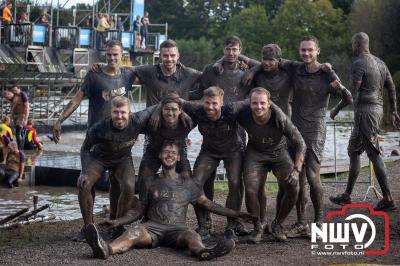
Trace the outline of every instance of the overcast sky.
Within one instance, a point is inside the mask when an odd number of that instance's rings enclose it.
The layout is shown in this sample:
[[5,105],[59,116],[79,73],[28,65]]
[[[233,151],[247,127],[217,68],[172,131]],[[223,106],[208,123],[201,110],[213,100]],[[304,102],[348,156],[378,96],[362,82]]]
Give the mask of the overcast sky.
[[[72,6],[77,4],[78,3],[93,4],[93,0],[69,0],[67,3],[67,0],[59,0],[60,4],[60,6],[63,6],[66,2],[65,8],[68,8]],[[38,3],[42,5],[47,5],[49,6],[51,2],[51,0],[38,0]],[[53,6],[57,8],[58,0],[53,0]]]

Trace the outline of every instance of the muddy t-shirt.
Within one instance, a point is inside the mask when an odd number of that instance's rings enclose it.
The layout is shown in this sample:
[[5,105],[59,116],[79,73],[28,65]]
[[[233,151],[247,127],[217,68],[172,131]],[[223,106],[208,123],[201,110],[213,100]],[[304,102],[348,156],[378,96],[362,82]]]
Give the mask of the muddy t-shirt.
[[314,73],[310,73],[306,71],[305,64],[301,62],[288,61],[283,67],[292,75],[294,87],[292,109],[292,121],[302,135],[306,143],[308,149],[311,149],[316,155],[318,160],[321,160],[326,137],[326,127],[325,120],[328,103],[331,94],[335,95],[336,93],[335,89],[330,86],[330,83],[338,78],[336,74],[333,70],[329,72],[325,72],[320,69]]
[[183,110],[192,118],[194,122],[198,124],[198,128],[203,137],[202,149],[215,154],[222,154],[237,151],[243,148],[243,143],[238,133],[238,126],[236,121],[236,117],[240,110],[249,105],[249,101],[241,101],[222,106],[220,118],[215,121],[208,118],[206,113],[202,104],[193,103],[185,101],[183,105]]
[[197,200],[202,194],[202,192],[190,178],[184,178],[180,176],[176,179],[160,177],[159,175],[152,176],[154,177],[145,178],[141,188],[139,196],[141,201],[146,205],[146,214],[145,216],[147,220],[161,224],[176,225],[185,225],[186,223],[187,211],[189,203],[195,204]]
[[20,115],[24,115],[25,109],[25,103],[29,103],[29,99],[26,93],[22,91],[21,91],[19,95],[15,95],[13,98],[12,102],[13,108],[13,115],[15,116]]
[[280,70],[270,72],[262,71],[257,72],[254,78],[253,83],[253,87],[262,87],[268,90],[271,94],[271,99],[286,115],[291,116],[290,109],[291,101],[292,103],[293,86],[291,78],[288,72],[283,69],[278,69]]
[[376,57],[370,54],[362,54],[355,59],[352,64],[351,69],[351,82],[357,82],[361,81],[360,88],[356,91],[354,96],[355,100],[354,104],[356,108],[357,106],[363,104],[374,104],[383,105],[383,88],[386,86],[390,87],[394,87],[393,81],[389,71],[386,65],[383,61]]
[[173,92],[177,93],[182,98],[189,101],[189,92],[198,82],[201,76],[201,72],[191,68],[187,67],[180,63],[177,64],[176,72],[169,77],[165,77],[162,72],[159,64],[155,65],[144,65],[135,67],[134,71],[134,75],[138,78],[140,83],[146,88],[146,107],[151,106],[159,103],[168,93]]
[[129,115],[129,123],[127,127],[121,130],[114,127],[111,118],[108,118],[96,124],[88,130],[85,140],[83,144],[82,151],[85,154],[90,154],[90,156],[99,160],[108,165],[119,163],[131,155],[131,150],[139,134],[142,133],[155,107],[151,107],[142,111]]
[[129,69],[120,68],[121,75],[111,76],[103,72],[104,71],[94,72],[90,71],[86,76],[82,85],[81,90],[84,92],[85,96],[89,98],[88,127],[89,128],[97,122],[101,121],[106,118],[110,117],[111,107],[111,101],[114,96],[123,96],[128,97],[128,90],[130,90],[132,86],[132,75]]
[[224,103],[226,104],[245,99],[248,95],[249,89],[247,86],[242,85],[241,80],[246,69],[239,67],[233,70],[225,68],[222,74],[217,74],[213,68],[213,63],[205,67],[203,74],[201,78],[199,90],[200,98],[202,97],[202,92],[206,89],[212,86],[217,86],[224,90]]
[[248,134],[249,139],[247,145],[260,152],[267,153],[287,148],[286,143],[286,138],[288,138],[295,147],[302,150],[306,148],[302,137],[297,129],[290,120],[277,105],[271,103],[271,116],[268,122],[262,125],[255,122],[250,107],[247,107],[240,112],[237,117],[237,120],[241,126],[245,129]]

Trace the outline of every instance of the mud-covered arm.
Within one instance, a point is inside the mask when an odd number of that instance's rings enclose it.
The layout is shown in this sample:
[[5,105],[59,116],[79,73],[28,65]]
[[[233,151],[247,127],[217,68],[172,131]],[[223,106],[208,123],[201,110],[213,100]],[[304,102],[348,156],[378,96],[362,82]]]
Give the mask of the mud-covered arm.
[[95,127],[96,126],[92,127],[87,131],[85,139],[81,147],[81,151],[80,149],[81,155],[81,162],[82,166],[85,166],[87,161],[88,161],[88,156],[89,158],[91,148],[96,144],[97,140],[95,133]]
[[61,124],[78,108],[85,94],[82,89],[79,89],[79,90],[73,97],[62,112],[60,116],[56,122],[54,127],[53,130],[53,134],[54,142],[57,143],[59,142],[61,134]]
[[205,195],[201,195],[201,196],[197,198],[197,202],[196,203],[203,208],[207,209],[209,211],[219,215],[228,217],[237,218],[241,218],[243,219],[252,221],[257,218],[251,214],[233,210],[228,208],[226,208],[208,199]]
[[240,56],[239,54],[239,61],[242,61],[243,62],[251,68],[261,65],[261,62],[257,60],[253,59],[241,54]]
[[198,100],[202,98],[203,94],[204,93],[202,93],[204,89],[201,89],[201,83],[202,75],[203,73],[199,71],[195,70],[193,70],[191,74],[194,78],[194,80],[191,86],[192,86],[190,90],[189,91],[188,100]]
[[146,205],[139,201],[136,196],[134,196],[132,202],[133,200],[131,207],[127,212],[125,216],[111,220],[106,220],[101,224],[112,227],[116,227],[130,224],[138,220],[139,220],[145,215]]
[[289,141],[292,146],[293,146],[295,153],[294,163],[295,169],[296,172],[300,173],[304,162],[305,155],[306,149],[306,145],[304,140],[298,129],[294,125],[290,120],[289,118],[285,116],[284,127],[284,134]]
[[139,132],[143,134],[147,125],[150,121],[154,113],[158,113],[160,108],[160,104],[158,104],[149,107],[141,111],[139,111],[135,113],[133,113],[134,119],[138,121]]
[[397,111],[396,90],[392,77],[388,69],[386,67],[386,77],[384,85],[388,92],[388,94],[390,105],[391,118],[393,126],[397,129],[400,129],[400,119],[399,115]]
[[343,109],[345,106],[350,105],[353,103],[353,99],[352,95],[349,90],[346,89],[340,82],[340,80],[336,79],[329,85],[334,89],[334,94],[339,96],[341,99],[339,103],[331,110],[330,115],[331,119],[334,119],[341,109]]
[[213,71],[213,66],[211,65],[207,65],[203,70],[203,71],[200,77],[198,77],[197,83],[191,89],[189,93],[189,99],[192,100],[198,100],[202,98],[203,96],[203,91],[209,87],[211,85],[210,82],[211,79],[214,74]]
[[197,121],[196,117],[197,117],[196,113],[197,113],[199,109],[203,108],[203,105],[198,103],[186,101],[182,99],[181,100],[182,104],[182,108],[184,112],[192,118],[193,122],[197,123]]
[[234,115],[237,116],[241,111],[250,106],[250,99],[245,99],[245,100],[233,102],[231,105],[232,105]]

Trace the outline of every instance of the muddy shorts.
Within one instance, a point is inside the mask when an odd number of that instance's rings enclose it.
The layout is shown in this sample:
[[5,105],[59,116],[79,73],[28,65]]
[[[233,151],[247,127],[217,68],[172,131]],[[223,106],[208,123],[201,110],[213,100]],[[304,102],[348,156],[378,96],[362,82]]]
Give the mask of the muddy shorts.
[[377,105],[361,105],[356,108],[354,115],[355,124],[353,129],[351,135],[348,146],[348,154],[355,152],[359,154],[363,153],[365,150],[367,153],[374,152],[380,153],[378,139],[379,127],[383,118],[383,110],[381,106]]
[[180,236],[185,232],[190,231],[190,229],[183,225],[169,225],[161,224],[149,221],[139,225],[144,226],[151,236],[152,240],[152,247],[163,246],[173,247],[177,247],[177,241]]
[[250,173],[258,172],[258,176],[263,176],[267,173],[272,170],[275,175],[278,171],[283,178],[289,176],[293,169],[294,165],[291,157],[287,149],[283,148],[272,150],[268,153],[264,152],[260,152],[256,150],[250,146],[248,146],[245,153],[244,166],[244,179],[254,176]]

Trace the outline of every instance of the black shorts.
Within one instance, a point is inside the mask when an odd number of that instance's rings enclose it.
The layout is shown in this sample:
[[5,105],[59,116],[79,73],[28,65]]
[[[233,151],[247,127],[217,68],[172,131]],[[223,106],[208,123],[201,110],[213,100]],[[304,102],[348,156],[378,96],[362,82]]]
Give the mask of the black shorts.
[[156,247],[160,245],[164,246],[173,247],[177,247],[177,241],[180,236],[184,233],[191,230],[189,228],[183,225],[169,225],[161,224],[149,221],[144,223],[138,224],[146,228],[151,236],[152,240],[152,247]]

